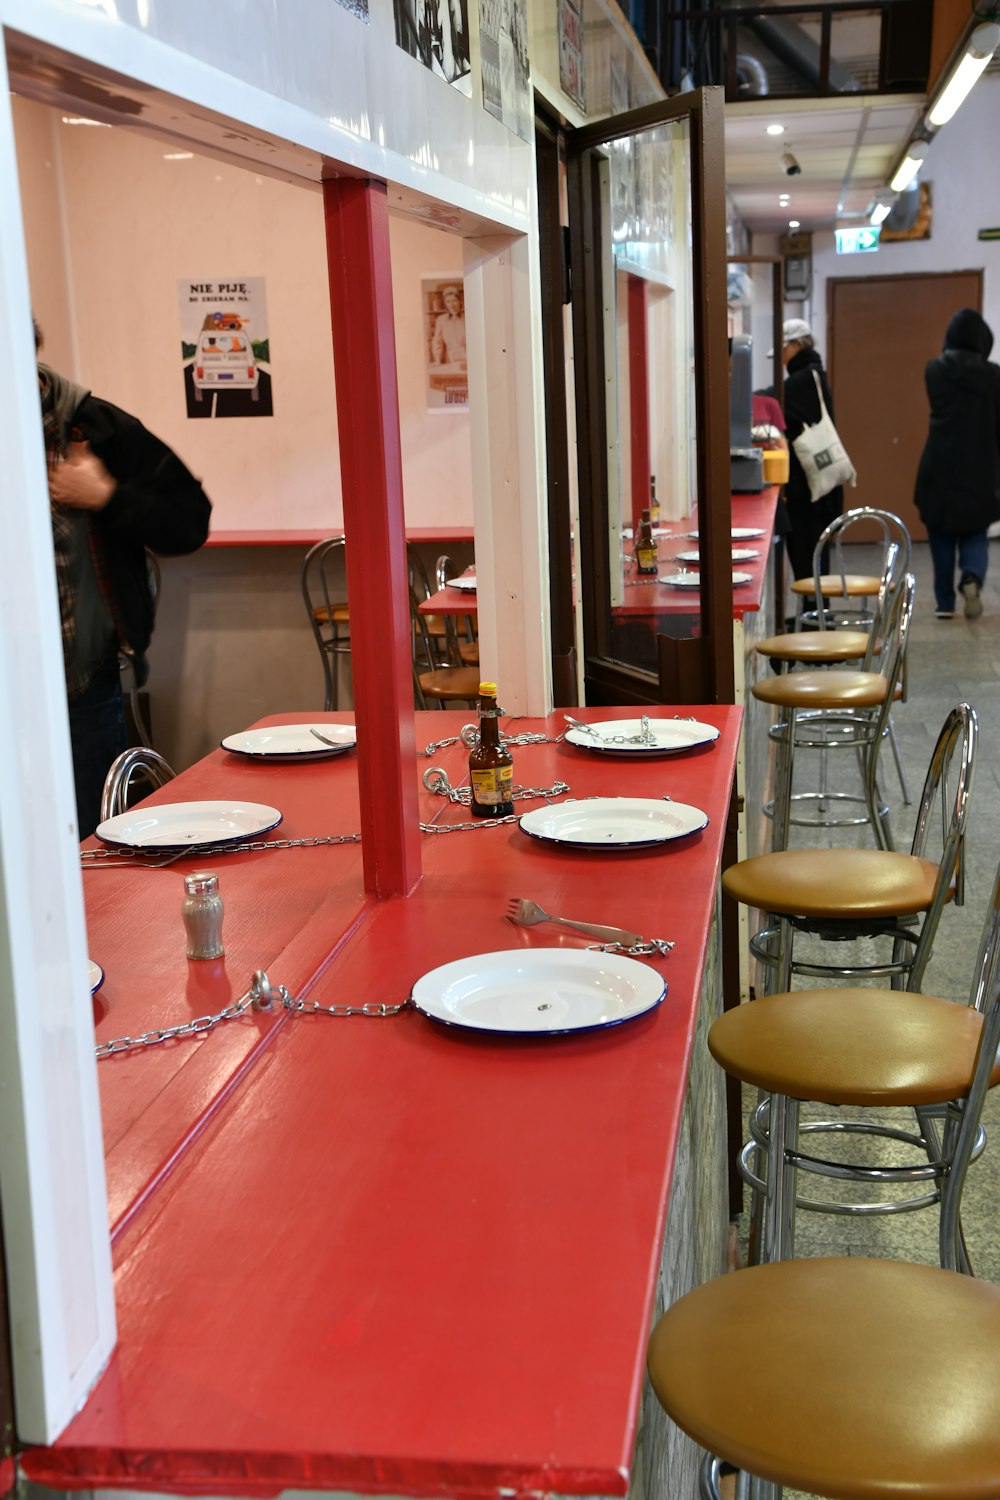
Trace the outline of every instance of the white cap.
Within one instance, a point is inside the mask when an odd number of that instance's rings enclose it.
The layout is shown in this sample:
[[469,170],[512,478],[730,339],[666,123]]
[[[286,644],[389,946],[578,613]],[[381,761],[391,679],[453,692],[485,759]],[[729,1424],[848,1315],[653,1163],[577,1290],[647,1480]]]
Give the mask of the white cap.
[[[812,336],[812,331],[809,325],[804,319],[793,319],[784,320],[782,332],[782,347]],[[775,351],[772,347],[768,352],[768,358],[773,357]]]

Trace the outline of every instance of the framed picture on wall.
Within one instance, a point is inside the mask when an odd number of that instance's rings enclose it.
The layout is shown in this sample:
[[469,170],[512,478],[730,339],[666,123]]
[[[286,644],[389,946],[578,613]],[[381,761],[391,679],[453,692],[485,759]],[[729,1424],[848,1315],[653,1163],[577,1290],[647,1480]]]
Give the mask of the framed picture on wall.
[[530,140],[533,128],[533,106],[527,49],[527,24],[525,0],[479,0],[480,30],[480,50],[484,107],[523,139]]
[[461,277],[422,277],[421,286],[428,409],[434,411],[466,410],[468,406],[468,390],[464,288]]
[[235,277],[231,278],[180,278],[177,285],[181,335],[181,352],[187,414],[189,418],[270,417],[273,412],[265,277]]
[[396,42],[409,54],[438,76],[443,78],[470,98],[472,87],[469,37],[468,0],[393,0]]

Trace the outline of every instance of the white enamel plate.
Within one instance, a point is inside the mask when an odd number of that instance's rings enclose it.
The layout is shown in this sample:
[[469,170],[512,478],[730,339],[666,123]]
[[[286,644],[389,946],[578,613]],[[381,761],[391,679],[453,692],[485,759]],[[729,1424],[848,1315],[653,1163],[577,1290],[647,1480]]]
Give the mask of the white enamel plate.
[[273,828],[281,822],[282,815],[278,809],[265,805],[227,801],[203,801],[166,804],[145,808],[141,805],[101,823],[96,830],[97,837],[107,844],[135,848],[180,849],[241,842]]
[[[314,724],[300,723],[250,730],[224,738],[221,744],[222,748],[234,754],[283,762],[307,759],[324,759],[346,753],[356,745],[356,730],[354,724]],[[327,745],[326,740],[335,742]]]
[[640,718],[617,721],[606,721],[592,725],[590,732],[571,727],[565,731],[565,741],[581,748],[608,754],[637,754],[641,756],[652,756],[678,753],[718,739],[720,731],[716,727],[693,720],[667,719],[649,719],[649,730],[655,742],[649,745],[638,743],[621,743],[622,739],[641,735],[642,725]]
[[[745,548],[733,548],[731,552],[732,562],[741,562],[756,559],[760,555],[758,551]],[[675,556],[678,562],[700,564],[700,554],[698,550],[678,552]]]
[[539,948],[528,951],[511,950],[475,955],[442,966],[422,976],[413,986],[411,998],[415,1007],[430,1018],[452,1026],[517,1036],[554,1035],[619,1025],[658,1006],[668,992],[665,981],[654,969],[633,959],[611,954],[561,948]]
[[744,527],[733,527],[731,530],[731,538],[734,540],[747,540],[756,539],[764,537],[767,534],[763,528]]
[[477,579],[475,575],[463,575],[457,578],[446,580],[447,586],[463,591],[468,592],[476,591],[477,585]]
[[96,993],[99,988],[103,985],[105,978],[105,974],[101,966],[94,961],[88,959],[89,983],[91,994]]
[[707,826],[708,817],[702,810],[686,804],[658,799],[609,797],[575,801],[544,807],[523,815],[518,823],[523,832],[541,840],[593,850],[650,847],[682,838]]
[[[694,590],[700,588],[700,575],[693,571],[684,570],[671,575],[658,575],[658,582],[677,588]],[[744,585],[752,582],[752,574],[740,571],[732,571],[732,586]]]

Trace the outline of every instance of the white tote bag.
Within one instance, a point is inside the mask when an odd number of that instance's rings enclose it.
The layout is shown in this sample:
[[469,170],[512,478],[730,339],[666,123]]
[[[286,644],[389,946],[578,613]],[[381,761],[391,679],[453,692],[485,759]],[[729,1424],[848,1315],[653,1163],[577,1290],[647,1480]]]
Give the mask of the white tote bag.
[[825,404],[818,372],[814,368],[813,373],[820,406],[820,420],[814,424],[805,424],[800,435],[794,439],[792,445],[806,476],[812,501],[816,502],[841,484],[856,485],[856,471],[839,437]]

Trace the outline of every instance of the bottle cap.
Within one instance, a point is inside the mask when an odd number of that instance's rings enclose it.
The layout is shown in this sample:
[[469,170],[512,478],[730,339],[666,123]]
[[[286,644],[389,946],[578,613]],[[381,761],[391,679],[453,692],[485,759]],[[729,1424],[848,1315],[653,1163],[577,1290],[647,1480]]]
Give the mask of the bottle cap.
[[188,895],[209,894],[216,894],[218,890],[218,877],[215,873],[199,872],[184,876],[185,889]]
[[480,695],[496,697],[498,690],[497,684],[492,682],[481,682],[479,686]]

